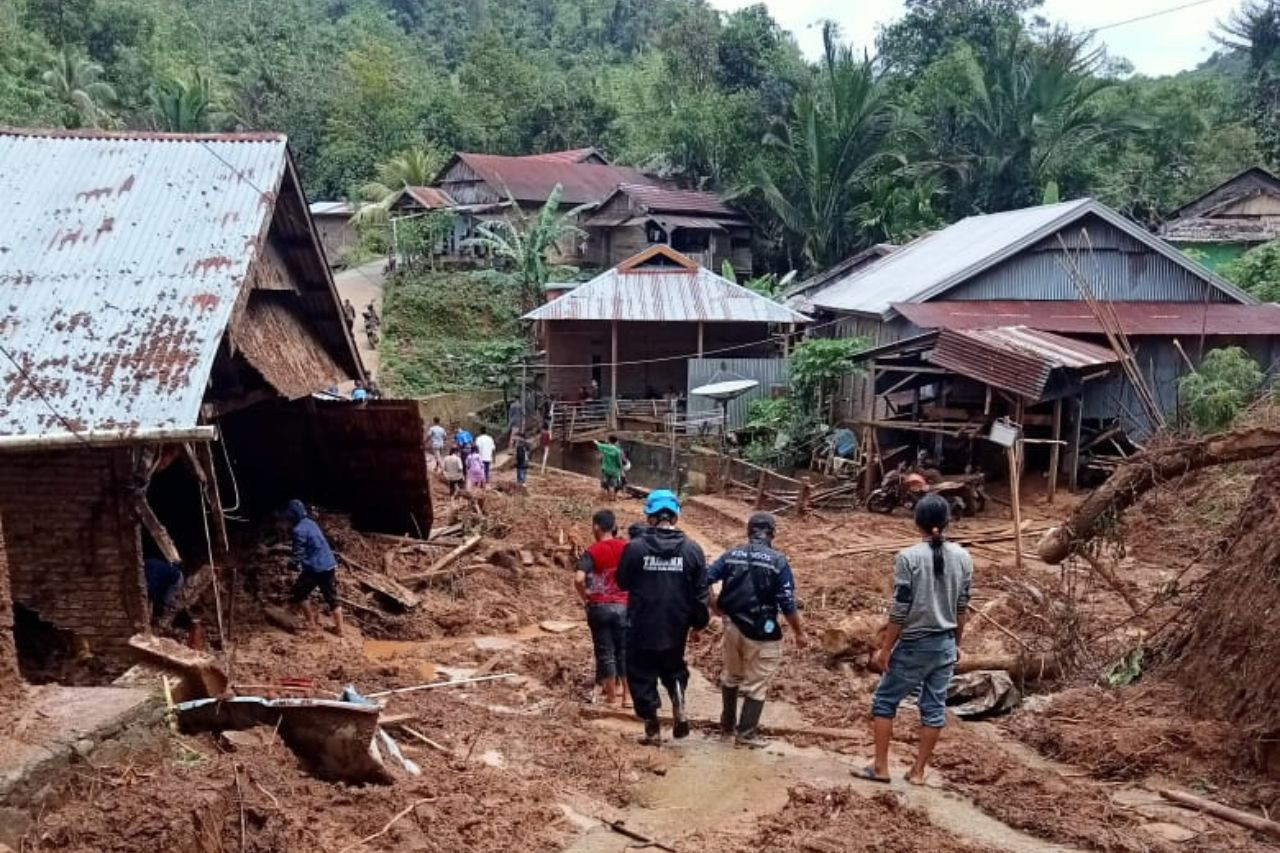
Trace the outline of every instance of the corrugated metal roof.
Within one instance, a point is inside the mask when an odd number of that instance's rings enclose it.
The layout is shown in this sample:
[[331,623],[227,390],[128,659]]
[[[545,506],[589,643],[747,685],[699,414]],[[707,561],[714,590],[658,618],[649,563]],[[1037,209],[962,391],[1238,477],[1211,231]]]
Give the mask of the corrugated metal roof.
[[[1087,303],[1080,301],[935,301],[924,303],[896,303],[893,307],[912,323],[923,329],[979,329],[1015,324],[1050,332],[1085,334],[1103,334]],[[1271,304],[1251,305],[1216,303],[1110,302],[1127,335],[1190,335],[1280,336],[1280,305]]]
[[105,431],[193,427],[215,354],[266,227],[287,165],[286,137],[274,134],[187,136],[130,133],[0,132],[0,197],[5,205],[0,232],[0,343],[11,358],[0,357],[0,435],[67,433],[70,429]]
[[[785,324],[810,322],[808,318],[699,266],[666,246],[652,247],[524,316],[525,320],[546,321],[577,320],[615,320],[651,322],[752,322]],[[658,257],[681,264],[658,266],[633,265],[639,259]]]
[[998,328],[967,330],[943,330],[927,359],[936,365],[996,387],[1010,391],[1032,400],[1038,400],[1043,396],[1053,371],[1062,368],[1076,370],[1116,363],[1116,356],[1108,349],[1050,333],[1019,326],[1007,326]]
[[544,201],[558,183],[562,188],[562,203],[575,204],[602,202],[621,183],[645,184],[653,182],[645,174],[633,168],[530,157],[514,157],[460,152],[455,155],[500,195],[513,197],[516,201],[533,202]]
[[531,155],[525,155],[522,159],[551,162],[583,163],[592,158],[606,159],[596,148],[592,147],[574,149]]
[[894,303],[927,301],[1019,252],[1086,215],[1094,214],[1243,304],[1255,300],[1128,219],[1090,198],[1018,210],[970,217],[907,244],[880,261],[835,280],[812,295],[812,303],[820,308],[889,318]]
[[718,231],[722,232],[726,230],[722,223],[714,219],[709,218],[668,214],[655,214],[645,217],[638,217],[630,222],[641,224],[654,220],[668,229],[681,228]]
[[442,189],[434,187],[408,186],[402,191],[428,210],[454,206],[454,200]]
[[637,184],[625,183],[618,187],[618,192],[623,193],[651,213],[669,212],[674,213],[704,214],[719,217],[742,218],[742,214],[727,204],[717,194],[706,192],[673,189],[647,184]]

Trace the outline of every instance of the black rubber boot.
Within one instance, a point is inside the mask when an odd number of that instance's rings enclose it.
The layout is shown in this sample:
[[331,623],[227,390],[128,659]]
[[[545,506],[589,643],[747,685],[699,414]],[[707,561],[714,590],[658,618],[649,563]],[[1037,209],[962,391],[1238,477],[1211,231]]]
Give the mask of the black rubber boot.
[[690,726],[682,688],[677,683],[675,691],[671,694],[673,719],[673,738],[678,739],[685,739],[690,733]]
[[640,742],[645,745],[659,745],[661,742],[661,725],[657,713],[644,719],[644,735]]
[[721,734],[726,737],[733,736],[736,729],[738,713],[738,687],[722,686],[722,713],[720,722]]
[[743,702],[742,708],[737,727],[735,741],[736,745],[754,748],[762,748],[767,744],[760,736],[758,732],[759,723],[764,705],[762,700],[747,698]]

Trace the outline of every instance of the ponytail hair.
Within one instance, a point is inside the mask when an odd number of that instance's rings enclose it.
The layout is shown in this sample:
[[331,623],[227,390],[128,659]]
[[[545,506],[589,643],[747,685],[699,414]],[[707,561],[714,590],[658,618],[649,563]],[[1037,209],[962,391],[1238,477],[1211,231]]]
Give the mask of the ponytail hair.
[[944,532],[950,520],[950,509],[946,500],[937,495],[928,495],[916,504],[914,517],[916,525],[929,537],[929,544],[932,551],[934,576],[939,577],[944,573],[945,561],[943,546],[945,541]]

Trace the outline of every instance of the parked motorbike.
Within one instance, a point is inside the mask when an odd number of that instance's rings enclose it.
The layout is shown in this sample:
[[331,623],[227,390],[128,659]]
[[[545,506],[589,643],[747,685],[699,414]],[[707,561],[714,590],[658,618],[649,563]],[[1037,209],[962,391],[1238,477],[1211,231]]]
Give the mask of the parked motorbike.
[[953,519],[982,512],[987,500],[983,486],[986,476],[980,472],[965,474],[955,478],[930,483],[924,474],[914,469],[909,469],[904,462],[896,469],[886,473],[879,487],[871,492],[867,500],[867,510],[888,515],[901,506],[911,511],[920,499],[929,494],[938,494],[949,503]]

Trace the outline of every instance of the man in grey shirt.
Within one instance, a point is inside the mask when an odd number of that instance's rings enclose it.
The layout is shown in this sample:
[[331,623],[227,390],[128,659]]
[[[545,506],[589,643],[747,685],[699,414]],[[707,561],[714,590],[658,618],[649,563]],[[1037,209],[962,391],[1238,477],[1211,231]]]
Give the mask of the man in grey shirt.
[[948,686],[957,661],[967,613],[972,577],[972,560],[966,549],[944,540],[943,533],[949,521],[949,508],[945,500],[935,494],[922,499],[915,508],[915,520],[926,540],[899,552],[895,561],[893,601],[881,648],[875,659],[883,674],[872,700],[875,764],[854,773],[873,781],[888,782],[888,753],[898,706],[913,690],[920,689],[919,707],[921,727],[916,761],[906,778],[911,784],[923,784],[928,764],[945,722],[945,705]]

